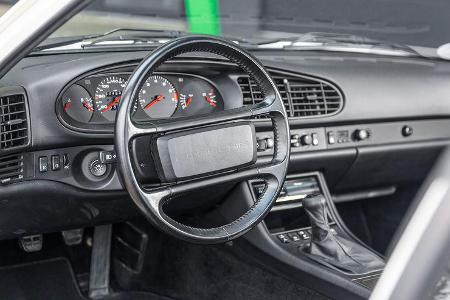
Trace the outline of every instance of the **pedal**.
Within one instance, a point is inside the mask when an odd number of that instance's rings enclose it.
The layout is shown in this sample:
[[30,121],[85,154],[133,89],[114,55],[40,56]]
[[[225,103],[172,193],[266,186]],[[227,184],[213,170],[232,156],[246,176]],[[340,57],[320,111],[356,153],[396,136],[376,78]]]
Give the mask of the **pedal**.
[[40,234],[38,235],[34,235],[26,236],[19,238],[19,243],[21,247],[24,251],[29,253],[32,252],[36,252],[41,250],[42,249],[43,241],[43,236],[44,235]]
[[65,244],[68,246],[78,245],[82,242],[84,230],[81,227],[80,229],[76,229],[72,230],[62,231],[62,234]]
[[113,237],[113,262],[117,270],[118,269],[123,269],[122,277],[129,273],[130,277],[141,272],[143,267],[145,255],[148,243],[148,234],[130,222],[127,222],[117,225]]
[[107,297],[110,293],[110,259],[111,247],[112,225],[103,225],[95,227],[94,232],[93,243],[91,257],[91,263],[89,283],[89,290],[88,294],[90,299],[98,299]]

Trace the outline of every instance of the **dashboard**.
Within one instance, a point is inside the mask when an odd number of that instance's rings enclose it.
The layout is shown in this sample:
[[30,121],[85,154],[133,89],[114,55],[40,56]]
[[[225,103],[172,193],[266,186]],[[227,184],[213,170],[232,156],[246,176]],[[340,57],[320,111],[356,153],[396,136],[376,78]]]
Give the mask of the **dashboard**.
[[[290,118],[291,136],[290,174],[321,171],[333,193],[371,188],[388,187],[393,184],[416,182],[424,177],[442,148],[450,144],[450,66],[449,62],[404,58],[378,57],[360,54],[263,51],[254,53],[269,70],[282,96]],[[2,214],[22,216],[12,219],[4,218],[4,233],[12,237],[23,231],[52,230],[56,227],[77,226],[120,219],[126,211],[134,211],[134,207],[123,189],[113,164],[101,165],[98,154],[110,155],[114,150],[114,121],[123,90],[131,73],[148,53],[144,51],[127,52],[102,52],[31,56],[24,59],[0,80],[0,98],[10,120],[0,141],[0,184],[5,198],[12,201],[2,207]],[[136,96],[132,116],[136,122],[144,122],[159,118],[182,118],[233,109],[261,101],[261,94],[250,78],[235,65],[213,55],[188,55],[168,62],[160,66],[155,74],[150,75]],[[134,163],[137,176],[146,184],[156,184],[145,176],[154,170],[148,139],[136,140],[132,146],[137,158]],[[270,159],[274,152],[270,142],[275,135],[269,118],[253,119],[259,146],[258,160]],[[41,223],[29,223],[34,217],[30,212],[39,212]],[[46,208],[58,206],[59,219]],[[46,195],[36,201],[38,194]],[[12,119],[13,115],[24,122]]]
[[[325,179],[334,200],[344,202],[393,194],[397,188],[415,186],[422,182],[442,150],[450,145],[450,62],[356,54],[292,51],[259,51],[254,53],[264,64],[271,75],[283,99],[289,117],[291,149],[287,179],[297,178],[302,174],[318,174]],[[120,106],[122,93],[132,72],[148,53],[144,51],[120,52],[98,52],[30,56],[24,59],[0,79],[0,114],[3,123],[0,127],[0,179],[1,199],[0,222],[1,226],[0,239],[120,222],[134,217],[138,213],[119,177],[114,159],[114,127],[117,110]],[[257,103],[262,100],[261,92],[252,80],[237,66],[213,55],[188,55],[170,61],[160,66],[156,72],[148,76],[136,95],[131,113],[134,122],[150,122],[155,119],[175,118],[179,121],[190,116],[206,115]],[[147,187],[161,185],[151,151],[151,137],[139,136],[130,143],[130,150],[133,154],[133,168],[138,181]],[[273,159],[276,130],[268,118],[251,119],[255,128],[258,163]],[[228,183],[208,189],[183,202],[187,207],[210,203],[211,196],[219,198],[225,194],[234,200],[224,210],[242,206],[241,197],[235,197],[243,185]],[[278,213],[294,210],[295,202],[274,206]],[[179,145],[187,153],[194,152],[191,146]],[[277,226],[278,218],[271,221]],[[292,212],[292,219],[299,220]]]
[[[213,83],[206,78],[197,74],[158,72],[147,77],[136,96],[134,100],[132,119],[137,122],[158,119],[183,117],[206,114],[223,110],[224,104],[221,94]],[[57,101],[57,111],[60,118],[67,124],[73,127],[81,129],[103,124],[114,124],[117,110],[121,102],[121,96],[131,73],[118,70],[110,70],[108,71],[85,75],[76,79],[65,87]]]

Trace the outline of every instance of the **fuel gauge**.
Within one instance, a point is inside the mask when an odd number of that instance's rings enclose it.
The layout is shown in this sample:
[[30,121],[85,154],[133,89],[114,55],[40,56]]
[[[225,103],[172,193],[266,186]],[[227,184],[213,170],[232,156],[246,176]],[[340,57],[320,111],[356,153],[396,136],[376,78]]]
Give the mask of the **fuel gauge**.
[[86,89],[79,85],[75,84],[68,88],[64,93],[62,97],[62,108],[64,113],[65,113],[73,119],[79,122],[85,123],[89,122],[93,114],[94,110],[93,102],[92,98]]

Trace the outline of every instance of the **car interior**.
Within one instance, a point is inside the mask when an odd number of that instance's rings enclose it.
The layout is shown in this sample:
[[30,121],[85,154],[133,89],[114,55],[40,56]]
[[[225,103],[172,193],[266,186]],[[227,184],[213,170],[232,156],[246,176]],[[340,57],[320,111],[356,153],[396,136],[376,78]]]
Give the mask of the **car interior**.
[[[250,1],[246,3],[200,0],[218,5],[229,22],[222,21],[222,33],[171,30],[180,19],[169,15],[162,1],[130,1],[130,7],[118,1],[84,1],[78,10],[67,15],[68,21],[55,33],[83,26],[88,18],[102,17],[112,30],[94,24],[99,32],[91,36],[69,35],[45,37],[0,78],[0,299],[66,299],[368,299],[380,278],[418,192],[441,154],[450,142],[450,62],[429,52],[429,40],[415,47],[380,43],[348,34],[332,35],[309,29],[302,39],[274,35],[290,27],[284,23],[291,15],[285,12],[295,1]],[[259,21],[277,17],[279,21],[265,25],[266,40],[253,40],[231,35],[239,25],[228,10],[246,16],[246,5],[261,9]],[[106,18],[122,16],[166,18],[160,30],[118,27]],[[171,13],[195,9],[193,1],[169,1]],[[408,11],[412,17],[425,7],[436,12],[440,7],[422,4]],[[368,17],[370,8],[351,1],[346,1]],[[307,13],[293,7],[292,15],[305,17]],[[330,12],[334,11],[329,1],[320,1]],[[403,29],[390,25],[400,38]],[[311,10],[320,18],[319,7]]]

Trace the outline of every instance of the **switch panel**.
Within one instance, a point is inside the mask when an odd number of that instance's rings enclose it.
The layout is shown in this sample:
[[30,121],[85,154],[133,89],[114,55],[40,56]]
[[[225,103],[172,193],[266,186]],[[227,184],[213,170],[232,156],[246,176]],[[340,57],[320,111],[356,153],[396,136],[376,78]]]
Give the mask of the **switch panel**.
[[326,139],[325,132],[324,128],[310,128],[306,129],[291,129],[291,153],[308,151],[321,150],[326,149],[327,145]]

